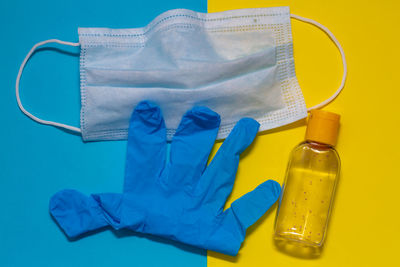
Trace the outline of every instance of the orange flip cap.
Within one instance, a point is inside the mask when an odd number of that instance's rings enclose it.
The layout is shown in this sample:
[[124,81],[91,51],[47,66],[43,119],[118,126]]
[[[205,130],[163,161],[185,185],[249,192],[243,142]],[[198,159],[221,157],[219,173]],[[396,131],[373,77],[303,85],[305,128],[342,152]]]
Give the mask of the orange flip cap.
[[338,134],[339,127],[340,115],[331,112],[320,110],[312,110],[309,117],[308,122],[305,139],[311,141],[327,144],[332,146],[336,146]]

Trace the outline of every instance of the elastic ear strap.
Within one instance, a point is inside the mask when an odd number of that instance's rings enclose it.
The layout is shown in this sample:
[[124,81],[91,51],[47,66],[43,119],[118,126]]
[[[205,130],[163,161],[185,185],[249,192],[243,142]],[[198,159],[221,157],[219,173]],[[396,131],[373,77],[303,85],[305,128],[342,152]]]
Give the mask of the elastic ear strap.
[[328,28],[321,24],[311,19],[305,18],[297,15],[291,14],[291,18],[293,18],[313,25],[325,32],[334,43],[340,52],[342,60],[343,68],[343,72],[342,79],[341,83],[339,87],[333,95],[324,101],[312,107],[308,108],[308,111],[321,108],[325,106],[334,100],[340,93],[344,87],[347,75],[347,65],[344,51],[342,47],[339,42],[333,34]]
[[55,39],[49,39],[51,40],[46,40],[35,44],[26,56],[19,69],[19,70],[16,81],[16,99],[19,107],[22,112],[27,116],[33,120],[39,123],[47,125],[51,125],[53,126],[62,128],[67,129],[74,132],[81,133],[81,129],[76,127],[71,126],[64,124],[51,121],[43,120],[35,116],[26,110],[23,106],[20,99],[19,90],[19,85],[21,76],[25,66],[27,62],[36,49],[41,46],[50,43],[57,43],[65,45],[74,46],[78,46],[81,44],[77,43],[67,42]]

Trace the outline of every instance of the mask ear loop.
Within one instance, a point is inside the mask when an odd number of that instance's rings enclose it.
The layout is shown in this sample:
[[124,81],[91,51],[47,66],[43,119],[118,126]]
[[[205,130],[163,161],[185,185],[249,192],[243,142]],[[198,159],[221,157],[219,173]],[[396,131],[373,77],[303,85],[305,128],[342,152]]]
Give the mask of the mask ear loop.
[[340,93],[343,89],[346,81],[347,73],[347,65],[344,51],[342,47],[339,42],[333,34],[328,28],[321,24],[311,19],[305,18],[297,15],[291,14],[291,18],[304,22],[311,24],[315,26],[326,33],[329,37],[334,43],[340,52],[342,61],[343,69],[343,73],[341,83],[339,87],[334,94],[324,101],[318,104],[307,109],[309,111],[308,112],[315,109],[319,109],[327,105],[335,99]]
[[[19,85],[21,76],[27,62],[36,49],[41,46],[50,43],[57,43],[65,45],[74,46],[79,46],[81,43],[76,43],[63,41],[55,39],[49,39],[35,44],[26,56],[20,67],[17,77],[16,82],[16,99],[19,107],[22,112],[27,116],[33,120],[37,122],[42,124],[49,125],[66,129],[77,133],[81,133],[81,129],[76,127],[64,124],[51,121],[44,120],[37,117],[32,114],[25,109],[22,104],[20,99],[19,90]],[[343,67],[343,72],[341,84],[334,94],[324,101],[312,107],[308,108],[308,112],[314,109],[319,109],[327,105],[335,99],[340,93],[343,90],[347,76],[347,64],[344,51],[342,47],[339,42],[333,34],[328,28],[321,24],[311,19],[305,18],[291,13],[291,18],[307,23],[311,24],[315,26],[325,32],[334,43],[339,50],[341,55]]]
[[55,39],[49,39],[51,40],[46,40],[38,43],[34,45],[26,56],[19,69],[19,71],[16,80],[16,99],[19,107],[22,112],[27,116],[33,120],[39,123],[47,125],[51,125],[57,127],[66,129],[77,133],[81,133],[81,129],[76,127],[64,124],[51,121],[43,120],[35,116],[26,110],[23,106],[20,99],[19,90],[19,85],[21,76],[27,62],[36,49],[41,46],[50,43],[56,43],[71,46],[79,46],[80,44],[78,43],[68,42]]

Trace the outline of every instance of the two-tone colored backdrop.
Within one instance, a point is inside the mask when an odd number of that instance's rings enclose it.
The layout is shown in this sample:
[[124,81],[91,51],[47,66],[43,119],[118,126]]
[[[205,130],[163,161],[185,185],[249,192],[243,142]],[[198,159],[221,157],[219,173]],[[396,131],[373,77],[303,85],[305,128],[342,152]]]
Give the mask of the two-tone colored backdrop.
[[[396,1],[301,1],[221,0],[197,1],[181,0],[159,1],[53,1],[47,0],[35,1],[17,0],[0,2],[1,48],[0,85],[0,266],[12,267],[29,266],[232,266],[399,266],[399,199],[400,175],[398,171],[400,155],[399,132],[399,57],[398,44],[400,40],[397,12],[400,6]],[[48,200],[54,192],[64,188],[75,188],[85,193],[122,190],[125,149],[125,141],[83,143],[80,138],[51,127],[38,125],[23,115],[17,107],[14,92],[15,79],[21,61],[34,43],[50,38],[77,41],[77,27],[142,27],[163,11],[175,8],[185,8],[203,12],[213,12],[241,8],[290,5],[292,13],[315,19],[329,28],[341,42],[346,53],[349,67],[349,74],[345,90],[327,109],[343,115],[338,147],[343,165],[326,245],[320,259],[299,259],[282,253],[273,245],[272,234],[276,207],[248,231],[248,236],[238,256],[231,257],[190,247],[158,238],[126,232],[104,231],[73,242],[67,239],[52,220],[48,212]],[[63,52],[46,48],[35,54],[29,62],[21,82],[21,96],[25,106],[41,117],[74,125],[79,125],[79,48],[63,48]],[[329,96],[339,84],[342,69],[338,52],[325,35],[309,25],[293,20],[294,51],[297,75],[308,106],[315,104]],[[258,136],[251,149],[241,161],[235,186],[228,204],[266,179],[273,178],[282,183],[290,150],[304,137],[305,125],[299,124]]]

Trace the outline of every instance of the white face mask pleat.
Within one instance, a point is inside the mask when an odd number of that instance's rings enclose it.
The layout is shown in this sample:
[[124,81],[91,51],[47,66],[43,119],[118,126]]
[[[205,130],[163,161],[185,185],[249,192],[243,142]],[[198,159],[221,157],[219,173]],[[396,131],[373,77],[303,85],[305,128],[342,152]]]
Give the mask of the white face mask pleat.
[[[79,28],[79,43],[66,42],[54,39],[41,42],[35,45],[28,54],[21,65],[16,82],[16,98],[21,111],[36,122],[67,129],[81,134],[84,141],[117,140],[126,139],[129,119],[132,110],[141,100],[150,100],[159,105],[163,111],[167,128],[168,140],[172,137],[184,112],[196,105],[207,106],[221,115],[221,125],[217,139],[225,138],[239,119],[249,117],[256,119],[260,124],[260,131],[271,129],[291,123],[307,116],[307,111],[302,93],[295,74],[294,65],[290,17],[312,24],[324,31],[336,45],[342,56],[344,74],[341,85],[330,98],[307,110],[321,108],[331,102],[344,87],[347,71],[346,61],[342,47],[332,33],[325,27],[317,22],[290,13],[288,7],[275,7],[273,8],[243,9],[216,13],[199,13],[188,10],[180,9],[167,11],[156,18],[146,27],[133,29]],[[80,63],[81,87],[81,128],[40,119],[30,113],[23,107],[19,95],[19,82],[26,63],[34,51],[49,42],[81,47]]]

